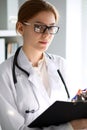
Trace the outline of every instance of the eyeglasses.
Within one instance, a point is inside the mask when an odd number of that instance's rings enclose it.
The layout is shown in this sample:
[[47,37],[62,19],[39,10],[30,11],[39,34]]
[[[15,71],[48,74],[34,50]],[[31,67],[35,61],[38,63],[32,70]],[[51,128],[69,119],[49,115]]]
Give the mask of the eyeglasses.
[[[48,33],[51,34],[56,34],[59,30],[60,27],[56,26],[52,26],[51,24],[51,26],[43,25],[38,23],[34,23],[34,31],[37,33],[45,33],[47,29],[48,31]],[[24,22],[23,24],[29,26],[32,24],[28,22]]]

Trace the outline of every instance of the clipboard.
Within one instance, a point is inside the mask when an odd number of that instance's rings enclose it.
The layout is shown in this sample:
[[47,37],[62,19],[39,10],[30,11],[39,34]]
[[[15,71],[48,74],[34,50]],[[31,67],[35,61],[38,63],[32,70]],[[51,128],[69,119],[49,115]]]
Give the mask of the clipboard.
[[58,125],[66,123],[76,119],[87,118],[87,102],[67,102],[61,101],[57,101],[55,102],[46,110],[38,117],[30,124],[27,126],[31,128],[35,127],[39,127],[39,128],[43,127],[47,127],[53,125],[58,126]]

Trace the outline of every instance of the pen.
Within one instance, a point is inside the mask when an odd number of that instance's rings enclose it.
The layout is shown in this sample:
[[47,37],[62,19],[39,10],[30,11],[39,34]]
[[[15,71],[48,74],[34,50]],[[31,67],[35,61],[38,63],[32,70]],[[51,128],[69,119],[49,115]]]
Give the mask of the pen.
[[72,99],[71,101],[73,102],[82,101],[87,101],[87,89],[81,90],[80,88],[77,93]]

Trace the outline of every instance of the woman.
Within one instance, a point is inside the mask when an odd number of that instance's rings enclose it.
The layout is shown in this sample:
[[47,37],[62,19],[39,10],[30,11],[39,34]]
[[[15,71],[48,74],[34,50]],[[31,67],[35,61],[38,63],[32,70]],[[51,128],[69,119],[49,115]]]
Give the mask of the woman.
[[[58,56],[53,55],[46,53],[45,52],[51,43],[54,37],[54,33],[55,34],[58,32],[59,28],[57,25],[58,19],[59,21],[59,16],[54,6],[47,2],[42,0],[28,0],[20,7],[18,15],[18,20],[16,26],[16,30],[20,33],[23,38],[23,46],[17,51],[16,56],[14,56],[10,58],[0,65],[0,121],[1,129],[4,130],[39,130],[39,128],[28,128],[27,126],[42,113],[52,104],[56,101],[59,100],[67,101],[70,95],[70,93],[68,93],[69,88],[65,90],[64,85],[61,79],[59,74],[57,72],[58,69],[61,73],[66,83],[67,81],[66,68],[64,59]],[[87,120],[78,120],[67,123],[62,125],[56,126],[52,126],[45,128],[42,129],[45,130],[74,130],[78,129],[87,128]],[[12,64],[15,63],[15,66]]]

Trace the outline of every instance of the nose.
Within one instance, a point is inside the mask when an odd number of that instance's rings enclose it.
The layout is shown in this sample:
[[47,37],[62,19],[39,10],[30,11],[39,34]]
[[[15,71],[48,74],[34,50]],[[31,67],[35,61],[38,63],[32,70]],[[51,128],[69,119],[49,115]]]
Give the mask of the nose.
[[43,32],[45,34],[51,34],[49,32],[49,28],[45,28]]
[[47,28],[44,30],[43,37],[48,37],[52,35],[49,33],[49,29]]

